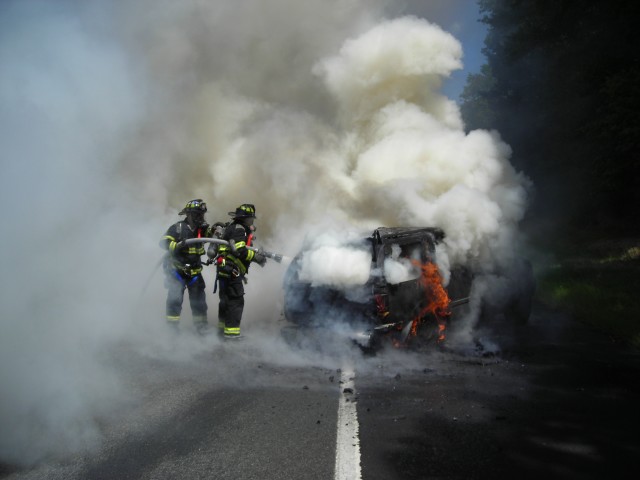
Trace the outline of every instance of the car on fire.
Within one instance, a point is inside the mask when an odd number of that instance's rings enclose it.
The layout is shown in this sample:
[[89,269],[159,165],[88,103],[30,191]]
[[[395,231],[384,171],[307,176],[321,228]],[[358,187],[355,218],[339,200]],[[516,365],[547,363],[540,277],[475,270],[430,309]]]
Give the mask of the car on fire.
[[[397,346],[405,346],[411,343],[441,342],[448,322],[458,307],[468,303],[473,276],[464,266],[453,269],[448,284],[444,287],[436,262],[436,245],[444,239],[445,234],[441,229],[430,227],[379,227],[370,236],[338,246],[319,246],[303,248],[290,263],[284,278],[284,317],[288,323],[285,336],[290,340],[293,331],[299,332],[322,328],[346,331],[349,337],[364,349],[376,350],[386,340]],[[368,264],[363,274],[349,275],[354,268],[349,256],[361,258]],[[323,278],[322,272],[348,271],[339,280]],[[330,253],[338,249],[337,261]],[[319,260],[313,264],[314,256]]]
[[[462,266],[452,267],[446,288],[436,264],[436,247],[445,237],[444,230],[432,227],[379,227],[370,236],[336,245],[313,245],[304,247],[294,258],[286,271],[283,284],[284,292],[283,316],[288,323],[282,332],[287,340],[320,330],[343,334],[366,351],[374,351],[386,344],[401,347],[442,344],[450,327],[455,327],[457,321],[469,313],[473,282],[493,283],[490,295],[484,287],[479,295],[479,325],[496,327],[504,333],[505,325],[518,325],[526,323],[530,315],[535,285],[532,266],[526,259],[513,260],[510,266],[490,275]],[[357,258],[359,267],[354,267],[353,258]]]

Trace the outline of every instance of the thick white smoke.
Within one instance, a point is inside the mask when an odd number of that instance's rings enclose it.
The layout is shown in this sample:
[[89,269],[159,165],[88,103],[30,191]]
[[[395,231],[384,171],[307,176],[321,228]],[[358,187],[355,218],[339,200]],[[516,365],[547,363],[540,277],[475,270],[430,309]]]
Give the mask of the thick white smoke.
[[308,282],[313,286],[320,286],[327,285],[345,287],[356,285],[364,285],[370,276],[371,253],[366,249],[349,248],[345,246],[327,246],[319,247],[304,254],[301,260],[300,280]]
[[[462,49],[456,38],[424,19],[396,16],[401,3],[381,0],[293,0],[73,2],[9,1],[0,4],[0,143],[3,147],[0,198],[5,206],[3,221],[0,358],[0,460],[30,464],[49,455],[78,450],[100,440],[97,418],[110,412],[126,397],[119,376],[108,361],[110,347],[126,338],[141,352],[155,351],[163,341],[164,290],[158,273],[141,298],[143,288],[161,254],[157,242],[187,200],[201,196],[209,205],[208,221],[224,220],[239,203],[249,202],[257,205],[258,243],[274,251],[295,255],[304,238],[328,235],[342,239],[379,226],[439,226],[447,233],[440,266],[458,263],[490,265],[512,254],[517,238],[516,226],[525,209],[525,180],[508,164],[509,148],[493,133],[477,131],[465,135],[457,105],[438,92],[444,79],[461,66]],[[263,269],[252,268],[243,325],[250,329],[276,318],[280,308],[282,267],[271,263]],[[212,295],[212,271],[207,272],[210,321],[216,322],[217,298]],[[327,283],[331,272],[314,270]]]

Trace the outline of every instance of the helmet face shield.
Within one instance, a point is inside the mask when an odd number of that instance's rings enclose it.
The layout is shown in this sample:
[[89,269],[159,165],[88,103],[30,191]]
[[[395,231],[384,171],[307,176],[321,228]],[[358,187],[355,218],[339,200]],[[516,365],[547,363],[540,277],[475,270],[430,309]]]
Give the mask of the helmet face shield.
[[253,227],[253,222],[254,224],[255,217],[240,217],[236,220],[244,225],[248,227]]
[[192,211],[187,213],[187,220],[191,220],[195,225],[200,225],[204,223],[205,219],[204,217],[205,215],[203,211]]

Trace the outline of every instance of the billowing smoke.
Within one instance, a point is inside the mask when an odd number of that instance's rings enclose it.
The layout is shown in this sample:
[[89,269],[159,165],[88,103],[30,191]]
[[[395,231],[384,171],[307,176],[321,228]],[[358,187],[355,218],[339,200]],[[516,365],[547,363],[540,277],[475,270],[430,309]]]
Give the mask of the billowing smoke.
[[[398,245],[392,245],[392,249],[391,256],[385,259],[383,268],[386,281],[391,284],[399,284],[406,281],[418,278],[417,270],[411,260],[400,257],[401,250]],[[420,261],[420,258],[416,258],[415,261]]]
[[347,238],[339,238],[333,235],[319,234],[310,244],[304,247],[305,251],[301,257],[299,277],[301,281],[306,282],[314,286],[328,286],[346,288],[352,286],[364,285],[368,280],[371,274],[371,257],[370,248],[359,239],[353,239],[350,244]]
[[[419,277],[415,266],[409,258],[400,258],[401,248],[397,245],[392,245],[390,256],[384,260],[383,272],[372,271],[371,246],[361,241],[357,243],[355,239],[350,241],[333,235],[319,235],[312,243],[303,246],[300,259],[298,279],[314,287],[323,286],[344,290],[356,286],[364,286],[372,276],[384,276],[386,281],[391,284],[397,284]],[[414,261],[420,261],[418,256]]]
[[[110,348],[127,340],[140,352],[157,352],[163,341],[164,291],[160,274],[150,276],[161,254],[157,242],[187,200],[200,197],[208,201],[208,221],[223,220],[241,202],[257,204],[258,244],[293,256],[306,237],[353,238],[380,225],[440,226],[447,235],[438,257],[442,270],[459,263],[490,266],[512,255],[518,240],[516,226],[526,209],[525,180],[509,166],[509,149],[494,132],[475,131],[465,135],[457,104],[439,93],[444,78],[461,67],[462,51],[459,41],[436,25],[412,16],[397,17],[401,2],[378,0],[288,0],[190,1],[60,2],[8,0],[0,6],[0,136],[3,152],[0,198],[5,206],[3,221],[0,358],[0,425],[0,459],[11,462],[30,463],[91,445],[101,439],[96,419],[111,412],[127,395],[110,360]],[[263,269],[253,268],[243,323],[252,328],[276,318],[280,308],[282,267],[270,263]],[[215,322],[216,298],[211,295],[212,273],[207,274],[210,320]],[[332,282],[330,270],[310,269],[322,282]],[[355,280],[364,274],[352,257]],[[194,342],[191,351],[210,347]],[[335,246],[323,259],[340,253]]]

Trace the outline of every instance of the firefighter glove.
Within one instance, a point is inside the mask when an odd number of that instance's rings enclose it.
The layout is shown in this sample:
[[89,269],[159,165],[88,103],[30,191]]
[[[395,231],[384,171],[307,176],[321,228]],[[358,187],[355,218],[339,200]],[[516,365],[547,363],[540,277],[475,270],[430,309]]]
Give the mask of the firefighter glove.
[[222,237],[224,233],[225,227],[224,223],[216,222],[213,227],[213,233],[214,237],[218,238],[222,238]]
[[254,257],[253,260],[254,262],[259,264],[262,268],[266,263],[267,259],[265,255],[264,255],[259,251],[257,252],[256,252]]

